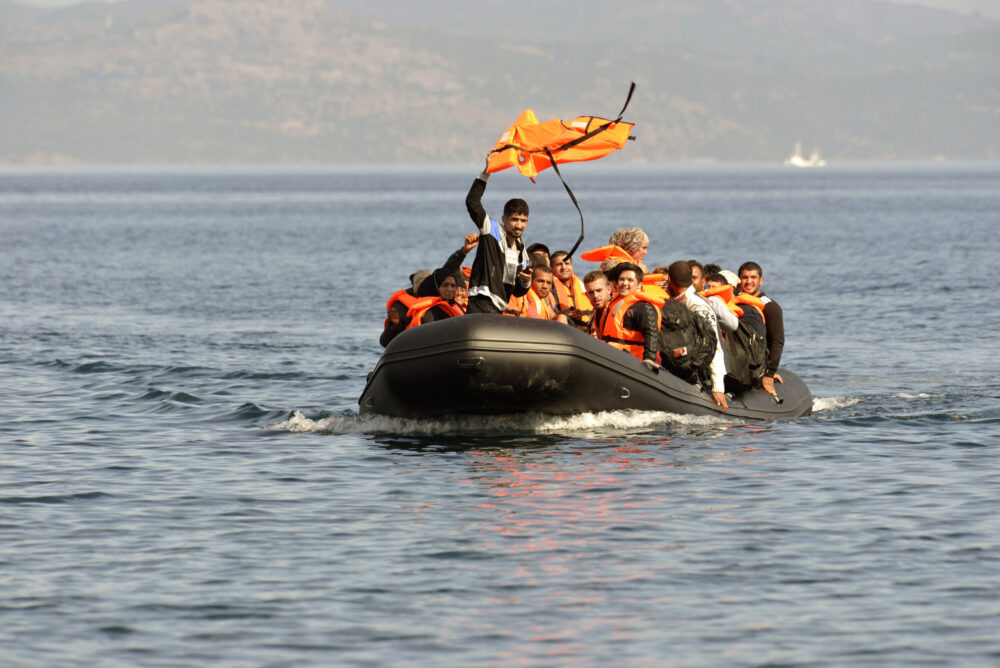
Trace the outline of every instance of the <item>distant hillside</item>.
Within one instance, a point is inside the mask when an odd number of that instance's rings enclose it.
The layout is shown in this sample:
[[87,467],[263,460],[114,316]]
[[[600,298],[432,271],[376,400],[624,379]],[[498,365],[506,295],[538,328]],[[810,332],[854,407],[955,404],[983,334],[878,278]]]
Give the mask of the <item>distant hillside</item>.
[[[944,12],[856,0],[839,3],[689,1],[597,3],[590,0],[532,4],[537,20],[491,37],[443,3],[420,5],[426,27],[418,27],[415,4],[369,3],[366,8],[398,9],[395,19],[415,27],[350,14],[334,6],[341,0],[249,0],[75,5],[61,10],[38,10],[0,1],[0,162],[190,163],[279,162],[475,162],[524,108],[533,107],[541,118],[617,114],[631,79],[640,85],[626,118],[637,123],[638,138],[616,160],[781,160],[797,139],[835,159],[1000,159],[1000,33],[993,22]],[[482,25],[504,25],[490,17],[502,6],[485,0]],[[545,38],[546,28],[574,38],[560,41]]]

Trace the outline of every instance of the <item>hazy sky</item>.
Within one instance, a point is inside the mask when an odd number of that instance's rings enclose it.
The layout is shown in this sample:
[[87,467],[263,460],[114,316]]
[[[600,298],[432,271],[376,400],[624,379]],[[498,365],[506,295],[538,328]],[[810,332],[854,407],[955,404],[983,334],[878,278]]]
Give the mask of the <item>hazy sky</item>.
[[[1000,1],[996,0],[884,0],[901,4],[916,4],[947,9],[969,13],[977,11],[985,16],[1000,20]],[[21,3],[29,5],[54,7],[80,3],[89,0],[14,0]]]

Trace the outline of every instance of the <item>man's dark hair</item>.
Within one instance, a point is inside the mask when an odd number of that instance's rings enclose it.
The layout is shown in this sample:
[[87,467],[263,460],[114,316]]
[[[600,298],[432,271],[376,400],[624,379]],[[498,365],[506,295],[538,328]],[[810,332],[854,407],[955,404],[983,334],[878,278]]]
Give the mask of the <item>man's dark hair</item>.
[[564,256],[569,256],[568,252],[563,250],[558,250],[550,255],[550,264],[554,265],[558,259]]
[[669,268],[664,265],[655,266],[652,273],[657,274],[667,274]]
[[551,255],[549,249],[545,244],[538,242],[533,243],[526,248],[526,252],[530,254],[539,252],[543,252],[547,255]]
[[544,267],[549,268],[550,266],[548,259],[541,251],[530,252],[530,256],[529,258],[531,267]]
[[541,273],[546,274],[552,275],[552,271],[550,267],[546,265],[534,265],[532,269],[532,281],[536,275]]
[[706,284],[710,281],[715,282],[719,282],[725,285],[729,285],[729,284],[725,277],[720,273],[716,272],[711,274],[707,276],[705,280]]
[[603,272],[599,270],[594,270],[587,273],[583,279],[584,284],[590,283],[594,281],[600,279],[604,279],[607,283],[607,275]]
[[518,198],[514,198],[507,201],[504,207],[503,216],[506,217],[515,214],[527,216],[529,215],[529,208],[527,203],[525,200]]
[[606,274],[611,281],[617,282],[621,274],[627,271],[632,271],[635,275],[638,282],[641,283],[643,279],[644,274],[640,266],[630,262],[622,262],[609,269]]
[[760,277],[763,277],[763,273],[760,265],[755,262],[751,261],[747,261],[740,265],[739,269],[737,273],[738,277],[744,270],[751,271],[756,271]]
[[705,269],[703,265],[699,262],[696,260],[691,259],[687,261],[691,268],[697,267],[703,272],[701,273],[705,273]]
[[702,267],[703,271],[706,275],[711,274],[719,273],[722,269],[720,265],[711,263],[705,265]]
[[670,280],[679,288],[685,289],[692,285],[692,271],[689,263],[685,261],[676,261],[669,266],[668,271]]

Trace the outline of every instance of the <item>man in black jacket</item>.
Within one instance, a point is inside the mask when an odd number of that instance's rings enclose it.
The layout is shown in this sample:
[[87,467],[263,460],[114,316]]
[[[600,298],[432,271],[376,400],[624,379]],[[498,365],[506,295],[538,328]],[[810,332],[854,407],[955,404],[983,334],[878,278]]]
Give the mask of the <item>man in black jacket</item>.
[[469,296],[468,313],[490,313],[499,314],[504,311],[511,296],[522,296],[528,292],[531,282],[531,273],[528,267],[528,256],[521,237],[527,224],[529,211],[527,203],[521,199],[511,199],[505,205],[501,222],[492,219],[483,208],[481,201],[489,175],[485,171],[474,180],[466,199],[466,206],[472,220],[479,230],[480,238],[469,282]]
[[773,382],[782,382],[781,378],[777,371],[782,353],[784,344],[783,312],[780,306],[761,291],[763,279],[761,266],[754,262],[748,261],[741,265],[738,272],[742,291],[752,296],[760,298],[765,304],[763,311],[765,322],[768,355],[764,375],[761,380],[762,387],[773,396],[778,397]]

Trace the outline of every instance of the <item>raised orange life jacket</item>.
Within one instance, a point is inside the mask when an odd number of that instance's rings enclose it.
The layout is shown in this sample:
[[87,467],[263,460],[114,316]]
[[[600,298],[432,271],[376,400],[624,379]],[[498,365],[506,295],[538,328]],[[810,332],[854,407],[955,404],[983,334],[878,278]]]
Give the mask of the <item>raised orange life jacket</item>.
[[500,137],[491,151],[486,171],[492,173],[514,166],[524,175],[534,180],[537,173],[552,166],[552,161],[544,151],[547,147],[556,163],[595,160],[623,147],[629,137],[634,124],[591,116],[582,116],[569,120],[555,119],[540,123],[532,110],[527,108]]
[[601,315],[600,338],[615,347],[630,353],[639,360],[643,359],[645,338],[641,332],[625,328],[623,322],[627,311],[634,304],[641,300],[654,305],[657,316],[657,324],[658,330],[662,325],[662,315],[655,301],[640,292],[635,292],[627,296],[616,298],[605,307]]
[[729,310],[738,317],[743,317],[743,310],[735,300],[734,293],[734,286],[728,285],[719,286],[707,289],[698,293],[701,297],[707,298],[713,296],[718,296],[726,305]]
[[584,313],[581,319],[584,323],[589,322],[593,310],[593,306],[585,294],[585,288],[581,279],[573,273],[571,280],[571,286],[569,288],[558,279],[554,279],[554,286],[560,307],[573,308],[577,309]]
[[734,298],[734,301],[738,304],[742,304],[751,306],[757,309],[766,325],[766,319],[764,315],[764,302],[758,297],[743,293],[741,293]]
[[407,329],[418,326],[422,323],[422,319],[427,312],[432,308],[439,307],[451,317],[461,316],[465,313],[459,305],[450,303],[439,297],[423,297],[418,300],[410,309],[407,314],[412,319]]
[[[386,304],[386,309],[387,313],[396,302],[401,302],[405,307],[406,305],[408,311],[421,299],[412,295],[405,289],[400,289],[390,297]],[[388,325],[388,316],[384,323],[384,327]]]

